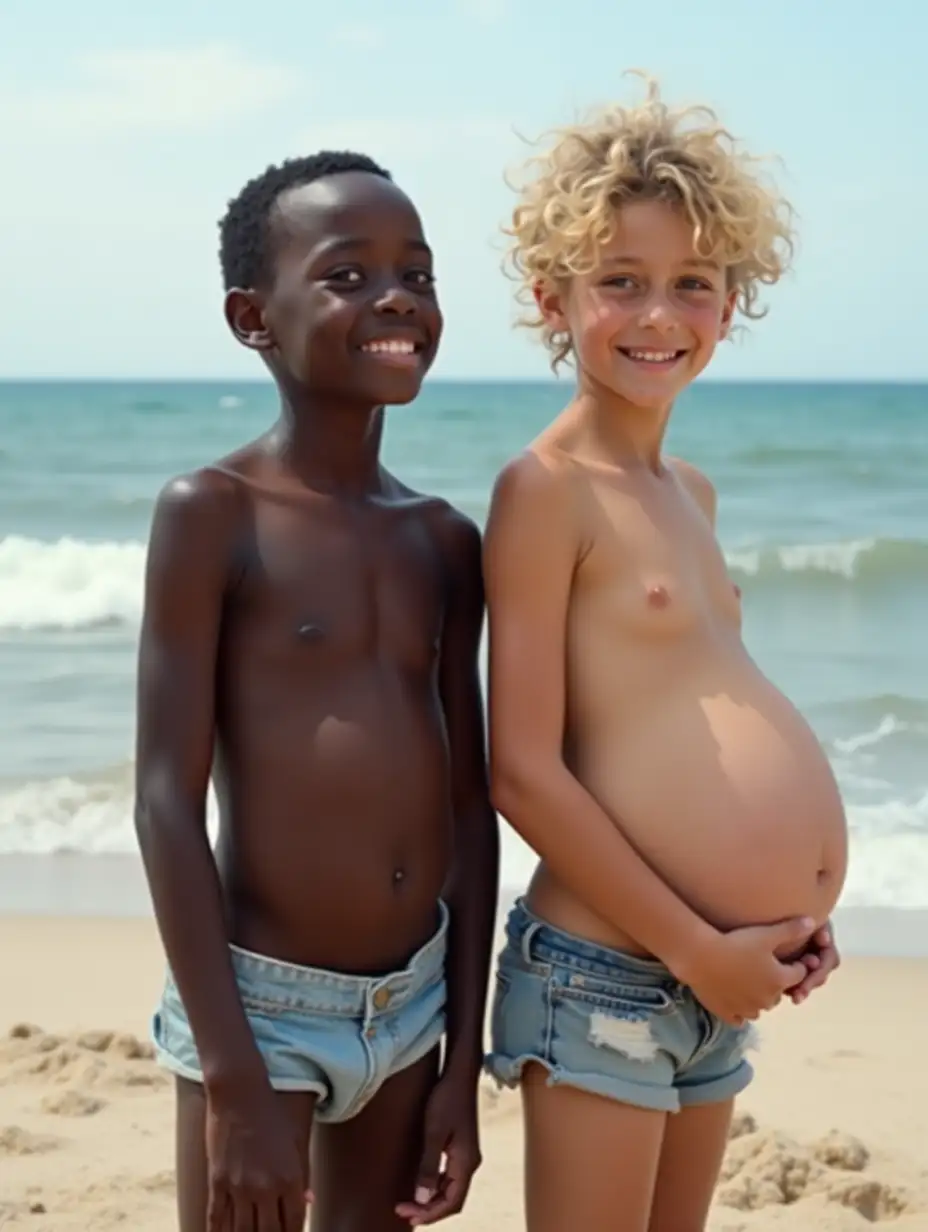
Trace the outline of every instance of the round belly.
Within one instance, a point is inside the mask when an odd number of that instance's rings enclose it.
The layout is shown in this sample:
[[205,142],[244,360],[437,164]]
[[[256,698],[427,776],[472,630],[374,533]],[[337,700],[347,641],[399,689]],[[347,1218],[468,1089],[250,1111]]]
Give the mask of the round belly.
[[846,825],[841,799],[828,761],[812,730],[798,712],[753,666],[748,675],[710,693],[666,696],[608,734],[597,723],[596,740],[578,740],[574,771],[649,863],[703,917],[722,928],[771,922],[795,915],[808,915],[821,922],[828,917],[842,889],[846,859]]

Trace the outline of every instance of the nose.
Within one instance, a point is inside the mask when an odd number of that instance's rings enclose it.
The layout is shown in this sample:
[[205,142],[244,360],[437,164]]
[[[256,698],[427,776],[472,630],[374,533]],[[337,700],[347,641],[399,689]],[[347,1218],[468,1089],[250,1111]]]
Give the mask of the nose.
[[640,321],[641,326],[649,326],[662,332],[668,332],[674,328],[676,321],[672,306],[667,299],[659,290],[655,289],[645,300],[642,306]]
[[401,315],[410,315],[416,312],[416,301],[410,291],[401,284],[392,281],[379,292],[374,305],[375,310],[381,313]]

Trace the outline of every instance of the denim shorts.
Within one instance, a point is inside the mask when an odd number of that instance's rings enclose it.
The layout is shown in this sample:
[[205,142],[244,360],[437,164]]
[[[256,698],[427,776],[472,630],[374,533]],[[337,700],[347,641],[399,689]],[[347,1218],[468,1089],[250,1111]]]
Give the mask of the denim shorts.
[[[416,1063],[437,1046],[444,1035],[446,994],[445,965],[449,912],[442,902],[439,931],[412,957],[405,969],[379,977],[354,976],[295,965],[230,947],[240,998],[274,1090],[316,1092],[315,1118],[324,1122],[342,1122],[358,1114],[389,1078]],[[203,1082],[196,1046],[176,985],[169,972],[159,1007],[153,1017],[152,1035],[159,1063],[171,1073],[196,1082]]]
[[670,1112],[694,1105],[727,1101],[748,1087],[754,1072],[743,1054],[754,1041],[754,1026],[732,1027],[709,1013],[660,961],[596,945],[552,926],[532,914],[520,899],[508,916],[505,946],[499,957],[492,1011],[492,1043],[485,1069],[501,1085],[517,1087],[525,1064],[537,1061],[548,1073],[549,1084],[564,1084],[641,1108]]

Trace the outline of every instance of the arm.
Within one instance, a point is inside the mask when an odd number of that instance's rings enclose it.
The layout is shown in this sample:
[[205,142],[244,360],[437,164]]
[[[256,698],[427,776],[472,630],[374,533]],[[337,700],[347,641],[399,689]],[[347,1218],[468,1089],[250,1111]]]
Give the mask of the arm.
[[214,684],[217,647],[238,511],[237,495],[229,480],[212,473],[174,481],[163,490],[156,505],[149,545],[137,677],[136,830],[163,945],[195,1038],[207,1087],[268,1081],[240,1002],[230,960],[219,880],[206,829],[205,801],[212,763],[214,735]]
[[484,1011],[498,895],[499,861],[499,828],[488,790],[483,709],[479,676],[479,652],[484,610],[480,535],[473,523],[455,514],[449,529],[447,557],[450,586],[441,655],[439,684],[450,751],[454,840],[453,864],[445,895],[451,913],[448,961],[448,1016],[446,1073],[460,1073],[466,1081],[476,1082],[483,1062]]
[[[399,1204],[399,1217],[430,1225],[462,1210],[472,1177],[480,1163],[476,1091],[482,1066],[485,1003],[498,893],[498,824],[489,797],[486,768],[484,720],[478,669],[484,606],[479,533],[470,521],[453,512],[443,520],[442,537],[449,585],[439,670],[439,683],[451,761],[451,783],[454,829],[453,863],[444,893],[450,914],[447,966],[447,1027],[445,1060],[441,1079],[434,1090],[426,1110],[422,1152],[413,1201]],[[447,1160],[442,1174],[441,1157]]]
[[705,1006],[728,1021],[757,1016],[805,973],[801,964],[778,963],[773,951],[805,940],[813,922],[796,920],[722,935],[690,908],[656,874],[621,832],[621,820],[612,820],[567,768],[562,754],[565,720],[565,650],[569,595],[584,549],[570,483],[541,458],[529,454],[506,467],[495,486],[484,551],[489,620],[491,782],[495,805],[566,887],[601,917],[658,956],[682,982],[690,984]]
[[230,960],[220,882],[206,832],[205,802],[213,755],[215,670],[220,628],[240,514],[238,495],[229,480],[211,472],[168,484],[157,501],[149,547],[138,667],[136,829],[162,941],[195,1039],[207,1097],[208,1223],[211,1232],[258,1225],[272,1232],[299,1232],[306,1216],[302,1165],[287,1117],[277,1101],[242,1006]]
[[583,550],[570,483],[530,453],[510,464],[500,475],[493,494],[484,550],[490,641],[490,755],[493,798],[497,808],[563,884],[605,920],[631,936],[677,971],[685,965],[686,951],[712,931],[708,924],[671,891],[635,850],[617,826],[565,766],[562,753],[565,718],[565,649],[569,594]]

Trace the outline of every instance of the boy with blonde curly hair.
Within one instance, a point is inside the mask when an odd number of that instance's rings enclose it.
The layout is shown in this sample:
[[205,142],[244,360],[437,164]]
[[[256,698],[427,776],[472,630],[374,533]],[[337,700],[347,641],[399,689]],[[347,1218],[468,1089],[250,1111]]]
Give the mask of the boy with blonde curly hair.
[[576,368],[576,392],[564,412],[497,478],[484,544],[489,618],[491,775],[496,807],[541,858],[526,895],[512,909],[497,973],[489,1070],[502,1083],[521,1086],[526,1127],[526,1201],[529,1232],[695,1232],[704,1228],[727,1137],[734,1099],[749,1083],[753,1020],[787,994],[798,1004],[838,963],[828,921],[845,879],[847,847],[844,810],[829,763],[808,724],[756,666],[742,642],[740,601],[715,535],[716,495],[710,480],[691,464],[663,454],[664,436],[676,397],[704,370],[738,314],[759,318],[758,289],[781,279],[792,253],[791,211],[708,108],[669,109],[652,84],[641,106],[611,109],[555,134],[552,146],[532,163],[509,229],[512,261],[555,367],[570,359]]

